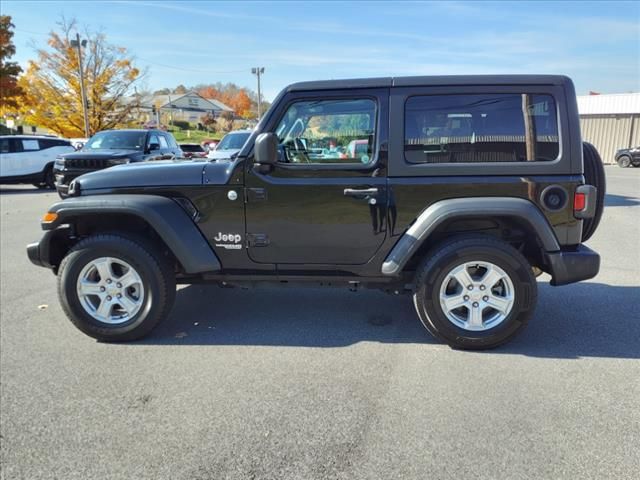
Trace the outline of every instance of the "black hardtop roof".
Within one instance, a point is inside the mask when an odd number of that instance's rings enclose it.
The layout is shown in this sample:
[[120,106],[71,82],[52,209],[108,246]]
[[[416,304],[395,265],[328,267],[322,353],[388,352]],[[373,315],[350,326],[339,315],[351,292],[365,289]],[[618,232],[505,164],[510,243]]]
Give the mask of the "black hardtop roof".
[[285,90],[290,92],[312,90],[349,89],[364,88],[382,88],[424,86],[503,85],[563,85],[571,81],[568,77],[561,75],[452,75],[448,76],[424,76],[390,77],[333,80],[300,82],[289,85]]

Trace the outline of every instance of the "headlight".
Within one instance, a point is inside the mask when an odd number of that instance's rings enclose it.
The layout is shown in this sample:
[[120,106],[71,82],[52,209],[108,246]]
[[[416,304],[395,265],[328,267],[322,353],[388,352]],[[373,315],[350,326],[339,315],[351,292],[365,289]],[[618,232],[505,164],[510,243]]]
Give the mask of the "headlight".
[[79,196],[80,194],[80,184],[77,180],[73,180],[69,185],[68,190],[68,192],[67,192],[69,196]]

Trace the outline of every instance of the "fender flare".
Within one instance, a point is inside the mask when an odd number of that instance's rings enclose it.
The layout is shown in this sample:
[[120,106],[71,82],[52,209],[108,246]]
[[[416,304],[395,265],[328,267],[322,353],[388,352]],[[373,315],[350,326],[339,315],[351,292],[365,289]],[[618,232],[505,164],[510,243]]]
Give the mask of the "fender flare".
[[506,197],[485,197],[477,198],[471,197],[442,200],[431,205],[418,216],[416,220],[401,237],[386,257],[381,270],[383,275],[392,276],[399,275],[406,264],[415,252],[436,228],[444,222],[457,217],[484,217],[489,216],[516,217],[526,223],[538,236],[546,252],[556,252],[561,250],[553,230],[545,217],[537,207],[531,202],[522,198]]
[[163,240],[183,267],[186,273],[192,274],[206,272],[221,271],[221,264],[217,256],[194,222],[183,208],[175,201],[169,198],[157,195],[113,194],[111,195],[94,195],[68,198],[53,205],[48,211],[59,215],[53,223],[42,223],[43,230],[53,230],[59,226],[68,223],[75,217],[90,214],[96,215],[105,214],[114,214],[133,215],[148,223]]

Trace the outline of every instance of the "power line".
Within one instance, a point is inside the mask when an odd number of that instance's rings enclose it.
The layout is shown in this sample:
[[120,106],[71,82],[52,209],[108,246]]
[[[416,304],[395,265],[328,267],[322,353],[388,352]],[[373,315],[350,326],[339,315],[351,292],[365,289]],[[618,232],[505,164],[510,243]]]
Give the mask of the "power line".
[[244,70],[218,71],[209,70],[205,69],[196,69],[185,67],[179,67],[156,62],[137,56],[136,58],[145,62],[160,66],[177,70],[195,72],[199,73],[220,74],[243,73],[246,71]]
[[[221,71],[217,71],[205,69],[194,69],[192,68],[175,66],[153,61],[142,57],[136,56],[134,53],[134,57],[147,63],[172,69],[183,71],[193,72],[198,73],[219,74],[223,74],[244,73],[245,69],[239,70]],[[49,36],[49,33],[38,32],[27,30],[14,28],[14,31],[18,32],[38,35]]]

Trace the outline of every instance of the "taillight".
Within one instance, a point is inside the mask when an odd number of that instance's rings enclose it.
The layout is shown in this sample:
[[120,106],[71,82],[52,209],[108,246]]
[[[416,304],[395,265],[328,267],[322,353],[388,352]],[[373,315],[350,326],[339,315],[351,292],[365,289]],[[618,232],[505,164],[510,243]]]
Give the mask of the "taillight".
[[597,198],[596,199],[597,190],[595,186],[589,185],[581,185],[576,188],[574,195],[574,202],[573,207],[574,213],[574,217],[580,219],[592,218],[595,213]]

